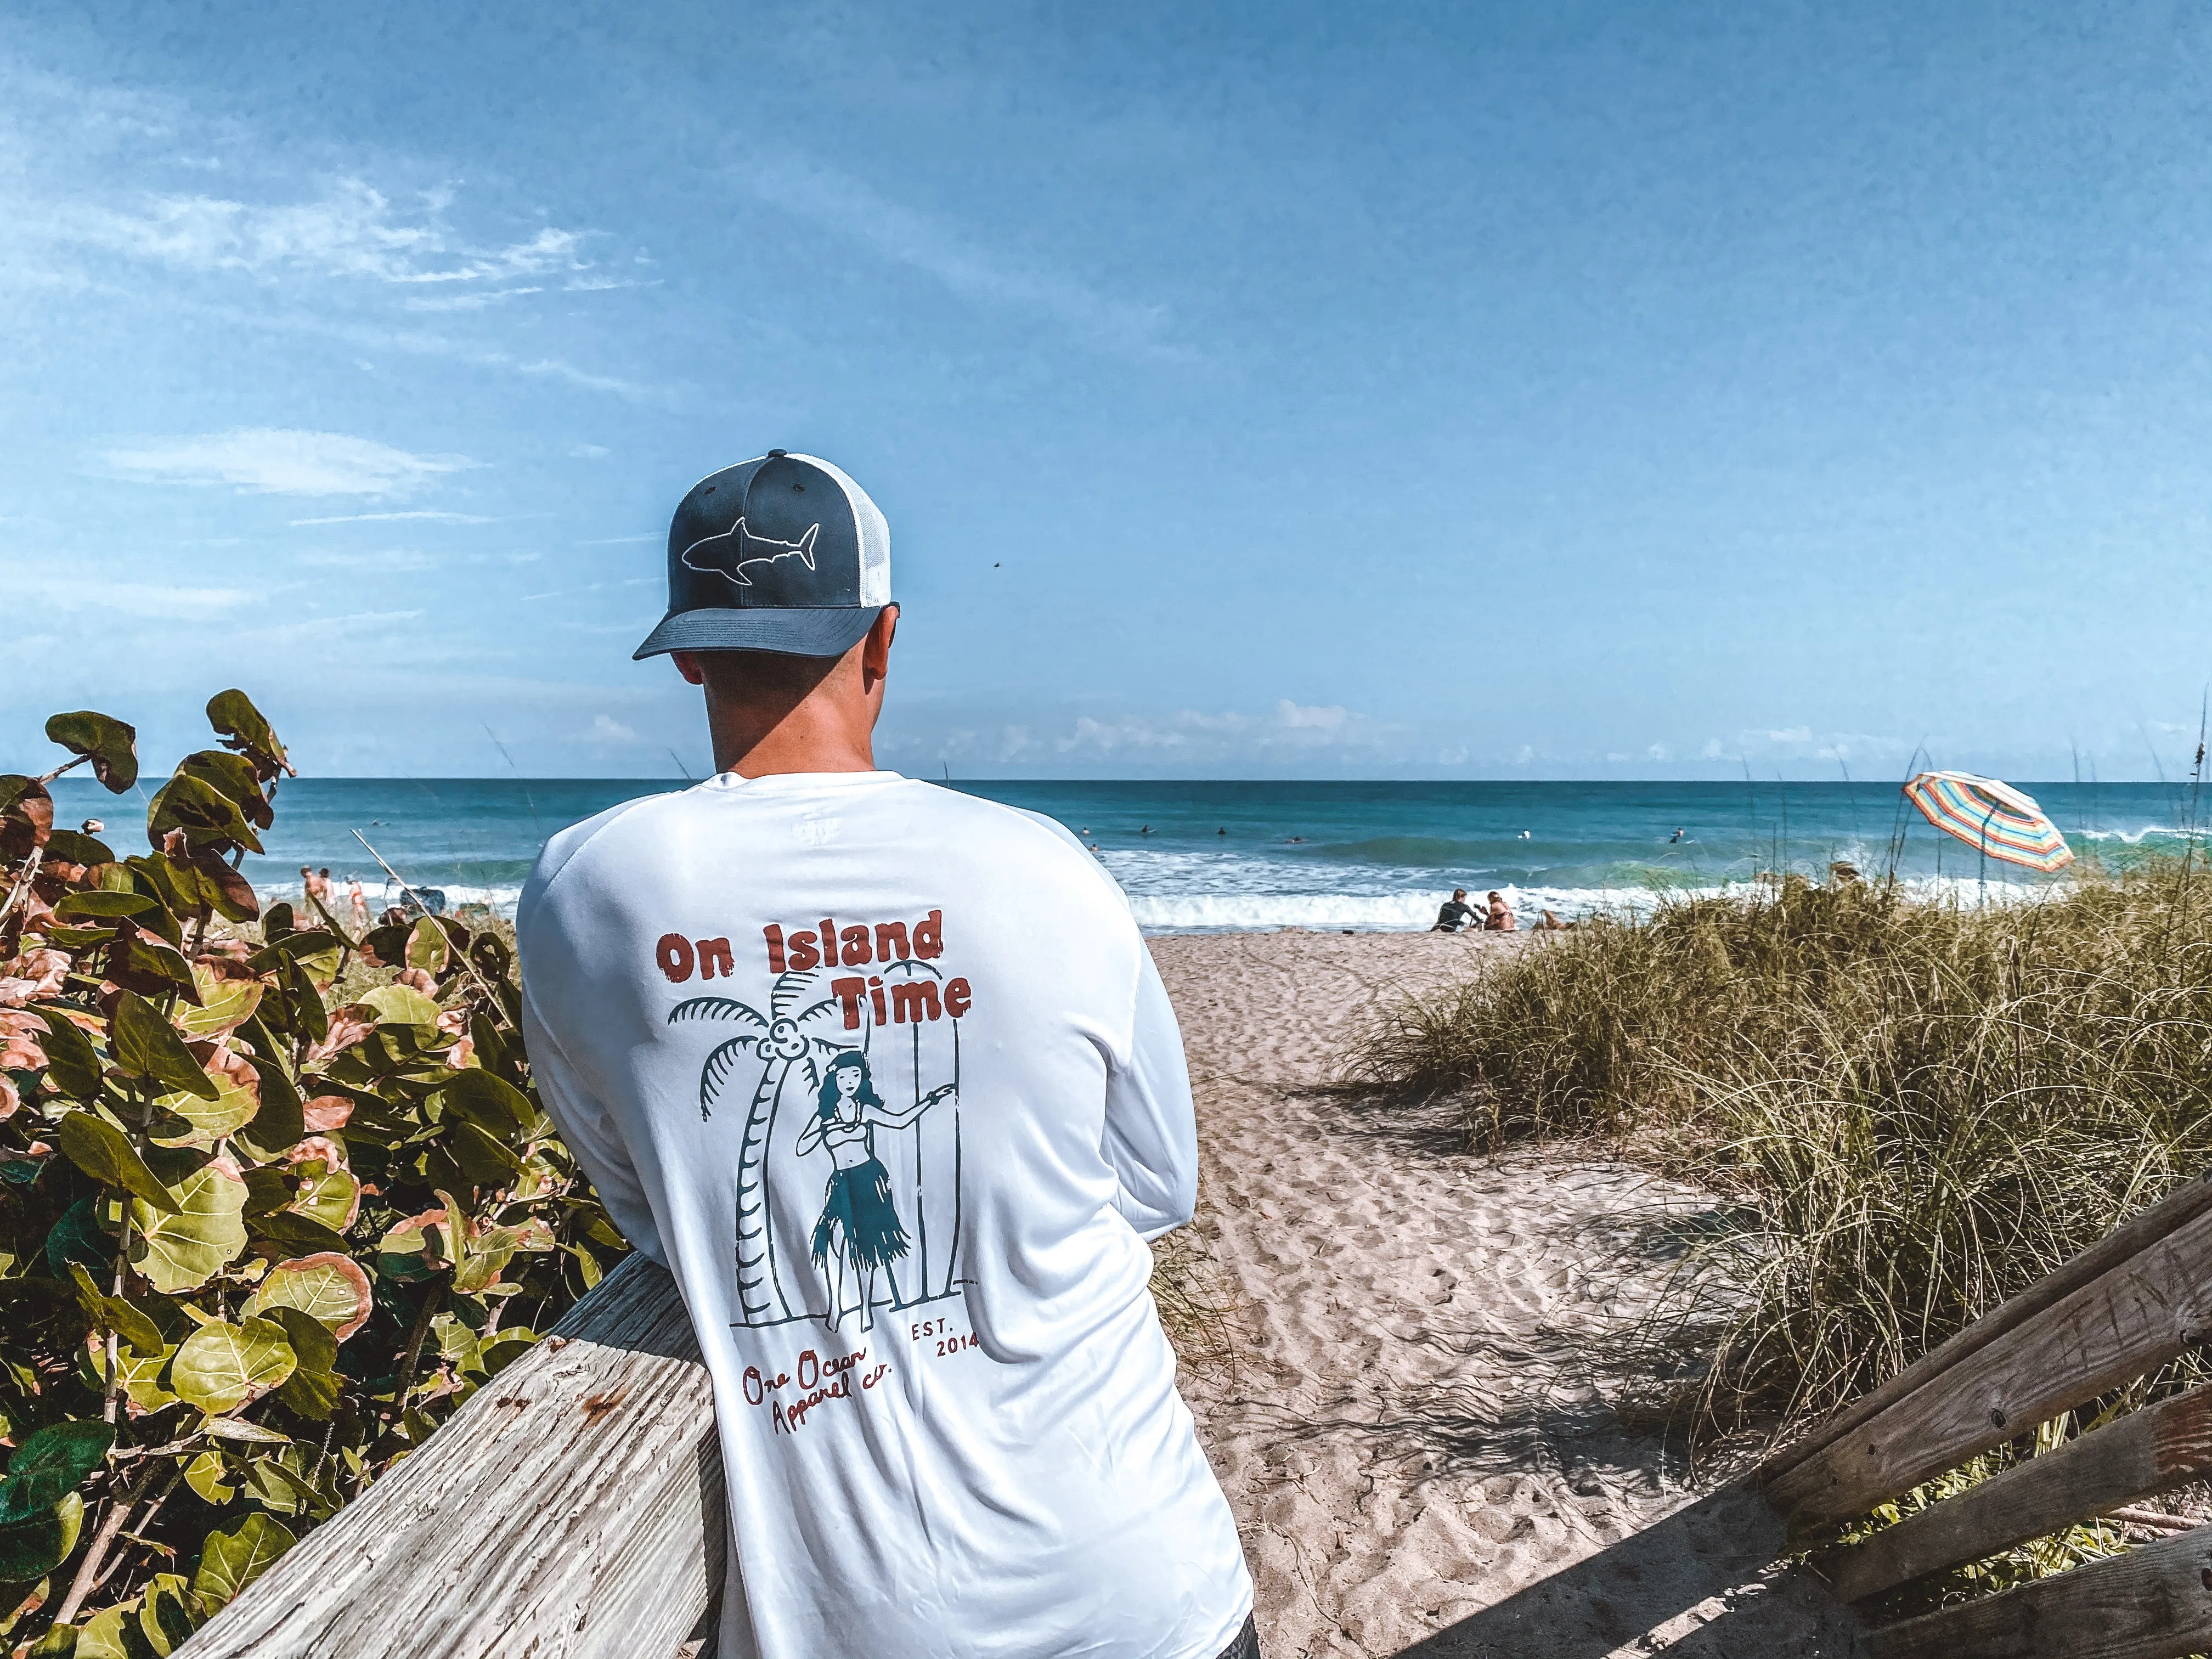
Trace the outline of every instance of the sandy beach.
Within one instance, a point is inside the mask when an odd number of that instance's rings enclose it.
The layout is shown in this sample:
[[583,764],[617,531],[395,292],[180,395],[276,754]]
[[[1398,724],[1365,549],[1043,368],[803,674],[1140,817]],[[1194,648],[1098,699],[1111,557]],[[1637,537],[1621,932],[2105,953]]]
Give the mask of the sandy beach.
[[1357,1037],[1393,995],[1451,981],[1498,951],[1541,947],[1540,935],[1331,934],[1295,932],[1155,938],[1151,944],[1182,1021],[1198,1104],[1203,1175],[1196,1238],[1200,1277],[1231,1309],[1234,1353],[1186,1366],[1182,1386],[1238,1517],[1255,1580],[1261,1640],[1272,1659],[1403,1654],[1595,1659],[1613,1654],[1826,1655],[1848,1652],[1853,1623],[1801,1576],[1766,1571],[1783,1540],[1763,1506],[1737,1491],[1688,1486],[1656,1435],[1630,1429],[1611,1408],[1622,1380],[1609,1368],[1665,1263],[1637,1244],[1636,1218],[1698,1209],[1703,1198],[1615,1161],[1555,1153],[1472,1156],[1448,1112],[1389,1108],[1334,1088]]

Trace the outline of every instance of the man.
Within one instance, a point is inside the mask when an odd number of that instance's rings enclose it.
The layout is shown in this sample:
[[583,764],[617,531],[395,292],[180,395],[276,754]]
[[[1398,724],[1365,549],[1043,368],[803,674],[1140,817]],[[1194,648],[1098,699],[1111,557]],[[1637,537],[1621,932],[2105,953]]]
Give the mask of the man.
[[1465,902],[1468,890],[1455,889],[1449,900],[1440,907],[1437,921],[1431,931],[1453,933],[1478,921],[1476,910]]
[[1195,1197],[1195,1124],[1175,1016],[1120,890],[1065,830],[1048,820],[876,769],[871,750],[896,629],[885,520],[859,485],[827,461],[776,451],[704,478],[678,507],[668,542],[670,610],[635,655],[665,653],[704,695],[719,775],[684,793],[626,803],[551,839],[518,908],[528,1046],[544,1102],[625,1236],[677,1277],[713,1378],[729,1500],[731,1555],[717,1651],[726,1658],[997,1659],[1255,1659],[1251,1588],[1232,1518],[1174,1386],[1174,1360],[1149,1296],[1149,1240],[1188,1220]]

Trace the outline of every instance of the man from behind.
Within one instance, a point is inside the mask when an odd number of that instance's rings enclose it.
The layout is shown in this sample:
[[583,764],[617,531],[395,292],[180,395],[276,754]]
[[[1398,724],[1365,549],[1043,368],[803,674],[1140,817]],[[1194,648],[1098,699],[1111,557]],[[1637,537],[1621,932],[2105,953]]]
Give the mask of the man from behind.
[[718,775],[689,791],[623,805],[550,840],[518,909],[529,1049],[544,1102],[625,1236],[676,1276],[714,1381],[732,1525],[718,1651],[726,1658],[1255,1659],[1251,1589],[1231,1515],[1200,1449],[1149,1293],[1149,1240],[1188,1220],[1195,1194],[1195,1127],[1179,1034],[1164,989],[1119,890],[1065,830],[1046,819],[876,769],[871,750],[896,625],[884,520],[857,483],[824,460],[776,451],[702,479],[678,507],[669,538],[670,611],[635,654],[666,653],[705,696]]

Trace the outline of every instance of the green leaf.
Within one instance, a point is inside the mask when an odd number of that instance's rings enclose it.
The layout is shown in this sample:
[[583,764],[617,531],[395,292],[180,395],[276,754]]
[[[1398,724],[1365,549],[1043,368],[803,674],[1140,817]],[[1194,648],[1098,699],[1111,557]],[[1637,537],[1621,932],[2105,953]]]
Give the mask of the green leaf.
[[[43,1249],[50,1269],[58,1279],[67,1279],[69,1264],[75,1262],[105,1271],[112,1267],[115,1247],[113,1240],[101,1230],[99,1214],[104,1200],[101,1197],[86,1197],[71,1205],[48,1231]],[[51,1285],[51,1281],[21,1279],[0,1280],[0,1285],[22,1292],[38,1285]]]
[[450,1127],[447,1137],[447,1150],[472,1185],[488,1190],[506,1188],[520,1171],[520,1160],[514,1152],[471,1122],[459,1122]]
[[94,836],[73,830],[59,830],[51,833],[46,847],[46,858],[49,862],[58,861],[85,866],[114,863],[114,852],[104,842]]
[[443,1113],[477,1126],[502,1141],[532,1128],[539,1115],[527,1097],[501,1079],[480,1067],[467,1067],[456,1073],[453,1081],[439,1092],[438,1098]]
[[102,1464],[116,1437],[112,1425],[95,1420],[69,1419],[46,1426],[28,1437],[12,1456],[4,1481],[0,1481],[0,1522],[16,1522],[53,1508]]
[[52,715],[45,726],[46,738],[76,755],[90,757],[94,775],[112,793],[123,793],[135,786],[139,770],[135,748],[135,729],[129,725],[91,710]]
[[185,1580],[173,1573],[157,1574],[143,1590],[138,1621],[139,1630],[158,1659],[167,1659],[191,1637],[195,1621],[185,1600],[190,1591]]
[[441,1011],[435,1000],[409,987],[394,984],[381,987],[366,994],[359,1004],[374,1011],[380,1024],[401,1024],[434,1027]]
[[199,1454],[186,1467],[184,1479],[192,1491],[211,1506],[222,1507],[236,1495],[236,1486],[227,1480],[225,1462],[222,1452],[210,1449]]
[[296,1366],[296,1357],[280,1324],[250,1317],[237,1326],[220,1322],[202,1326],[184,1341],[172,1364],[170,1387],[183,1401],[212,1417],[223,1416],[279,1386]]
[[182,1012],[175,1021],[183,1036],[191,1040],[208,1040],[228,1034],[252,1017],[267,988],[256,980],[224,978],[204,963],[193,965],[194,981],[201,999],[199,1006]]
[[343,1233],[357,1214],[361,1184],[348,1170],[331,1169],[319,1175],[301,1174],[301,1188],[288,1207]]
[[[253,1054],[259,1079],[260,1106],[252,1121],[239,1132],[238,1141],[252,1157],[264,1160],[275,1158],[297,1143],[306,1132],[300,1095],[286,1068],[284,1052],[258,1017],[239,1027],[239,1035]],[[282,1005],[281,996],[263,1006]]]
[[36,1009],[50,1033],[41,1044],[48,1056],[48,1080],[65,1095],[85,1101],[98,1096],[101,1073],[98,1056],[88,1036],[59,1010],[48,1005]]
[[149,841],[153,847],[161,847],[169,830],[183,830],[186,845],[193,850],[223,850],[238,846],[258,854],[264,847],[234,800],[203,777],[179,771],[163,785],[149,806]]
[[451,1238],[450,1210],[428,1212],[404,1218],[386,1231],[379,1242],[378,1269],[385,1277],[402,1283],[426,1279],[451,1261],[453,1248]]
[[161,1094],[154,1102],[157,1109],[181,1117],[210,1139],[228,1135],[256,1116],[259,1103],[257,1091],[243,1085],[238,1073],[210,1072],[206,1074],[216,1084],[216,1093],[213,1100],[198,1098],[194,1094],[180,1091]]
[[93,1616],[82,1629],[75,1650],[75,1659],[137,1659],[131,1648],[127,1644],[123,1632],[125,1623],[129,1622],[135,1635],[137,1628],[125,1607],[111,1607]]
[[415,922],[408,936],[405,950],[406,967],[422,969],[434,975],[444,973],[450,958],[450,946],[447,935],[431,917],[424,915]]
[[270,1269],[244,1306],[246,1315],[274,1316],[282,1309],[311,1316],[334,1332],[333,1341],[342,1341],[358,1330],[372,1312],[372,1291],[365,1271],[348,1255],[338,1252],[325,1252],[281,1262]]
[[82,1528],[83,1508],[82,1498],[71,1492],[50,1509],[16,1521],[0,1524],[0,1583],[26,1584],[35,1582],[65,1561],[75,1547]]
[[112,917],[133,915],[157,908],[157,900],[135,892],[89,890],[69,893],[55,907],[56,915],[64,917]]
[[297,1368],[278,1389],[276,1397],[287,1408],[313,1421],[327,1421],[342,1393],[342,1380],[336,1373],[337,1341],[328,1328],[313,1316],[292,1307],[278,1307],[270,1310],[270,1319],[283,1328],[299,1360]]
[[175,1403],[178,1398],[165,1384],[169,1364],[178,1349],[174,1343],[168,1343],[152,1354],[142,1356],[127,1346],[118,1349],[117,1370],[118,1382],[131,1401],[143,1411],[153,1412]]
[[99,1328],[113,1331],[137,1353],[146,1356],[158,1356],[166,1346],[161,1331],[150,1318],[121,1297],[101,1292],[84,1267],[73,1262],[70,1268],[81,1304]]
[[252,1225],[254,1235],[276,1246],[280,1253],[300,1257],[325,1254],[345,1255],[349,1248],[345,1237],[312,1218],[285,1210],[254,1218]]
[[220,1088],[196,1059],[170,1022],[143,998],[125,990],[119,997],[112,1033],[116,1064],[129,1075],[150,1079],[208,1100],[216,1099]]
[[177,773],[200,778],[240,807],[251,818],[267,810],[252,765],[240,756],[216,749],[192,752],[178,763]]
[[176,1206],[173,1213],[158,1214],[149,1206],[134,1199],[131,1212],[137,1231],[132,1242],[132,1264],[156,1291],[167,1294],[197,1288],[243,1252],[247,1238],[241,1217],[246,1189],[243,1180],[217,1160],[204,1166],[170,1189]]
[[516,1328],[500,1331],[480,1346],[480,1363],[488,1377],[495,1376],[540,1340],[538,1333],[525,1328]]
[[228,1603],[263,1573],[297,1540],[294,1534],[266,1514],[250,1514],[233,1532],[210,1534],[191,1582],[191,1590],[207,1616]]
[[206,716],[227,747],[245,754],[264,776],[272,776],[285,765],[286,751],[268,722],[243,691],[232,688],[218,694],[207,703]]
[[166,910],[157,909],[144,915],[134,927],[127,920],[110,950],[107,976],[119,986],[141,994],[166,995],[173,992],[189,1000],[197,1000],[198,994],[188,964],[176,946],[144,930],[157,923],[176,924]]
[[122,1132],[88,1109],[66,1112],[55,1129],[54,1142],[69,1159],[92,1178],[125,1190],[145,1206],[165,1213],[175,1213],[179,1206],[178,1200],[154,1175]]

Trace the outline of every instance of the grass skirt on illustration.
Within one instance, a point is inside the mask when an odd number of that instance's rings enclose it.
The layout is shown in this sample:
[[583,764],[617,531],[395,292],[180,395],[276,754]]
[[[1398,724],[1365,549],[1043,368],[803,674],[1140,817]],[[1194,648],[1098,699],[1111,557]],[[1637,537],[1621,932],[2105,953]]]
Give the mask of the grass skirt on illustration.
[[835,1170],[826,1188],[824,1209],[812,1233],[812,1255],[818,1267],[827,1267],[833,1224],[842,1231],[848,1262],[858,1266],[886,1267],[907,1254],[910,1242],[892,1204],[889,1174],[880,1162],[872,1157],[859,1165]]

